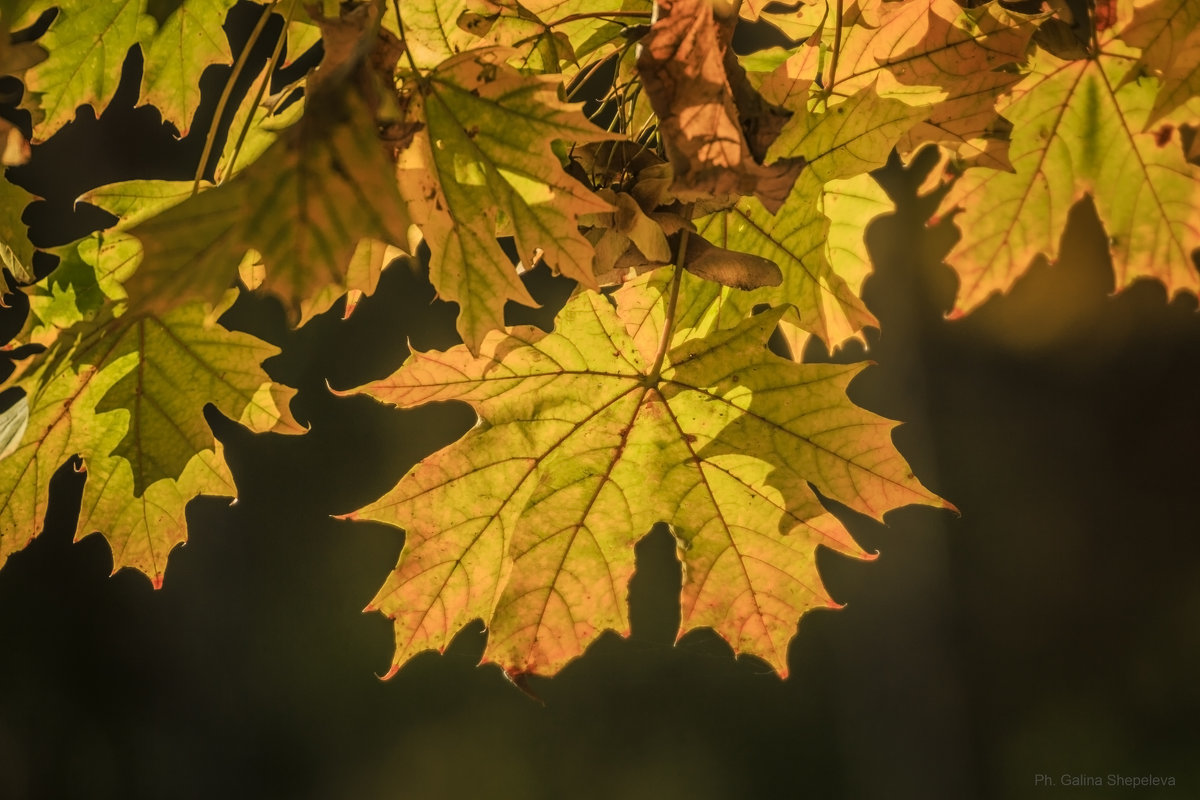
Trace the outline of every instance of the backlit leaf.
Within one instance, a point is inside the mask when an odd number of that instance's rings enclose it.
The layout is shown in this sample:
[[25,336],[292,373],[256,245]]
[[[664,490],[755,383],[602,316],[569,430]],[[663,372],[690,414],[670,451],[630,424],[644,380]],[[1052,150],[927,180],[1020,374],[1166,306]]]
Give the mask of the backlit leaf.
[[535,306],[495,237],[501,229],[513,234],[521,260],[527,267],[544,260],[555,270],[587,286],[594,286],[592,245],[578,232],[578,215],[606,211],[608,206],[563,170],[550,145],[556,138],[581,143],[612,138],[586,120],[576,107],[559,101],[554,78],[521,75],[503,61],[504,50],[484,49],[453,57],[419,80],[420,89],[408,109],[412,119],[425,121],[410,147],[400,153],[397,172],[400,189],[431,250],[430,277],[442,298],[459,304],[458,331],[469,347],[478,347],[487,331],[503,326],[503,308],[507,299]]
[[225,32],[222,27],[228,12],[234,3],[229,0],[183,0],[156,32],[145,53],[142,101],[156,106],[165,119],[174,123],[181,136],[186,136],[200,99],[200,87],[198,78],[208,65],[231,62],[232,58]]
[[970,169],[945,196],[939,212],[963,209],[954,218],[963,236],[946,258],[962,279],[955,308],[960,313],[974,308],[994,292],[1007,290],[1040,253],[1053,261],[1071,207],[1089,194],[1108,233],[1118,290],[1143,277],[1158,278],[1170,293],[1200,290],[1200,278],[1192,262],[1192,253],[1200,244],[1200,223],[1195,215],[1200,198],[1200,172],[1186,161],[1179,145],[1144,130],[1159,88],[1153,78],[1121,84],[1130,62],[1120,55],[1121,43],[1111,39],[1102,42],[1102,54],[1095,60],[1064,62],[1042,51],[1037,54],[1030,73],[1015,89],[1002,111],[1015,127],[1010,154],[1015,173]]
[[[764,347],[780,312],[766,312],[735,327],[674,347],[656,374],[651,337],[630,335],[630,324],[646,331],[664,325],[666,300],[651,286],[655,275],[625,285],[616,294],[616,310],[604,296],[583,292],[567,304],[552,335],[529,327],[489,333],[476,356],[461,346],[445,352],[415,353],[398,372],[363,389],[381,400],[409,408],[429,401],[460,400],[472,404],[482,422],[461,440],[419,463],[392,492],[357,515],[403,526],[408,538],[397,568],[371,605],[395,621],[397,648],[393,670],[422,649],[442,649],[465,623],[481,617],[490,631],[484,660],[498,662],[509,674],[556,672],[607,628],[628,634],[626,591],[634,567],[633,546],[656,521],[670,522],[684,566],[682,633],[700,626],[714,627],[737,651],[755,654],[786,674],[786,648],[804,611],[834,604],[821,586],[813,558],[816,545],[862,556],[840,523],[824,509],[808,485],[875,518],[904,503],[942,504],[915,480],[890,443],[891,423],[852,405],[843,392],[859,366],[799,365],[773,355]],[[684,286],[704,289],[704,283],[687,278]]]
[[1142,48],[1142,53],[1131,69],[1126,79],[1136,80],[1141,74],[1151,74],[1159,77],[1162,82],[1146,123],[1152,124],[1200,93],[1200,5],[1190,0],[1144,0],[1137,3],[1131,19],[1118,35],[1124,42],[1132,46]]
[[116,90],[123,63],[130,48],[150,39],[154,31],[154,19],[145,13],[145,0],[112,0],[108,2],[74,0],[59,4],[58,15],[39,43],[49,52],[48,58],[27,73],[25,81],[32,98],[26,96],[25,105],[33,104],[34,140],[45,140],[73,119],[78,106],[89,104],[99,111],[106,107]]
[[721,7],[705,0],[672,0],[658,4],[660,15],[642,42],[637,69],[658,118],[659,135],[675,175],[670,192],[682,202],[735,200],[738,196],[754,194],[772,213],[782,205],[804,164],[803,158],[778,158],[764,164],[764,157],[791,114],[766,102],[749,84],[730,47],[737,17],[718,15]]

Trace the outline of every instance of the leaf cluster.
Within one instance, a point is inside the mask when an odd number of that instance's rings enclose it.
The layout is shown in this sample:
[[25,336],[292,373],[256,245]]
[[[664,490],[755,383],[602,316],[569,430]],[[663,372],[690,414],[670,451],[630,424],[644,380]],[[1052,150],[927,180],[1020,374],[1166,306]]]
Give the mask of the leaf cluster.
[[[1070,8],[873,0],[449,0],[256,3],[248,39],[232,49],[224,28],[232,2],[181,0],[153,14],[147,0],[8,0],[0,4],[0,72],[22,82],[21,112],[0,120],[2,163],[20,165],[89,105],[100,114],[112,99],[127,52],[142,52],[141,97],[179,134],[205,137],[192,181],[134,180],[98,187],[78,198],[116,217],[115,225],[49,249],[58,266],[41,275],[20,214],[35,199],[7,177],[0,178],[0,290],[26,293],[31,313],[16,342],[0,425],[0,562],[29,543],[43,523],[50,475],[74,456],[88,473],[77,535],[100,531],[113,546],[114,568],[133,567],[161,586],[169,550],[186,539],[185,504],[196,495],[237,492],[202,410],[206,404],[255,431],[303,434],[288,412],[292,390],[274,383],[261,366],[278,348],[220,322],[239,292],[278,294],[298,326],[338,305],[348,316],[388,269],[422,256],[439,297],[457,305],[458,347],[413,354],[395,373],[350,389],[403,408],[441,400],[470,403],[480,422],[467,436],[421,461],[387,495],[349,516],[391,523],[407,533],[399,562],[371,605],[395,622],[394,670],[419,651],[444,648],[462,626],[481,618],[491,631],[485,657],[512,675],[555,673],[606,630],[628,633],[627,591],[635,544],[656,522],[670,525],[684,569],[681,634],[705,626],[785,675],[788,643],[807,610],[834,605],[815,570],[818,546],[865,558],[822,497],[877,519],[907,503],[951,507],[917,481],[890,439],[894,424],[852,404],[845,388],[862,367],[801,363],[809,336],[834,349],[879,323],[861,298],[871,267],[863,230],[893,205],[869,174],[888,160],[934,147],[941,160],[924,189],[941,193],[940,216],[953,215],[962,236],[947,259],[961,277],[957,314],[1010,287],[1038,254],[1053,259],[1070,209],[1088,195],[1108,230],[1118,290],[1140,277],[1161,280],[1171,292],[1200,290],[1192,257],[1199,243],[1195,126],[1200,118],[1200,45],[1192,0],[1106,0],[1077,15]],[[506,304],[536,305],[521,276],[547,268],[579,285],[549,331],[505,324]],[[210,130],[190,131],[202,102],[198,76],[212,66],[226,73]],[[286,66],[307,51],[316,66],[297,78]],[[745,53],[739,42],[754,35],[781,43]],[[256,44],[272,50],[264,65],[248,58]]]

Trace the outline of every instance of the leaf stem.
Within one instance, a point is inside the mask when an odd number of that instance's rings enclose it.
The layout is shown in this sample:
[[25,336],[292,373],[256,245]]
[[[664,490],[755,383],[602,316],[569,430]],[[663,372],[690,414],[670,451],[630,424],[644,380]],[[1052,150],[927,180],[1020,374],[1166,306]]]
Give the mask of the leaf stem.
[[831,92],[836,80],[836,73],[841,47],[843,20],[843,0],[836,0],[835,29],[834,35],[833,52],[831,58],[829,78],[824,88],[827,92]]
[[262,32],[278,1],[272,0],[270,4],[260,16],[241,50],[220,96],[214,116],[206,137],[203,151],[195,172],[191,194],[196,196],[213,148],[218,130],[234,86],[240,76],[250,53]]
[[[261,102],[265,92],[272,80],[273,74],[280,58],[286,37],[287,26],[290,22],[296,4],[291,4],[284,19],[283,28],[265,68],[267,74],[258,89],[253,102],[252,109],[257,108]],[[253,109],[246,119],[239,133],[228,164],[219,182],[223,182],[224,178],[233,174],[236,162],[254,118]]]
[[662,336],[659,344],[654,363],[644,382],[648,387],[656,386],[661,376],[662,369],[666,354],[669,348],[674,326],[680,288],[682,281],[683,266],[686,256],[688,239],[690,234],[688,230],[682,229],[680,237],[680,242],[676,258],[676,265],[674,270]]

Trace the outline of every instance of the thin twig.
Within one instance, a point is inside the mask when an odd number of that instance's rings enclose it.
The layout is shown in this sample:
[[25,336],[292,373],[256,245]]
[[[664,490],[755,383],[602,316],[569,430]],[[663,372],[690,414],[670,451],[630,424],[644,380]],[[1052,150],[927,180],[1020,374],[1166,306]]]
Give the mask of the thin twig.
[[[274,72],[282,53],[283,45],[286,39],[287,26],[290,22],[296,4],[292,4],[289,8],[284,20],[283,28],[265,68],[266,74],[257,91],[251,109],[257,108],[261,102],[264,94],[272,80]],[[227,166],[219,181],[223,182],[225,178],[233,174],[236,162],[254,118],[254,112],[252,111],[247,117],[240,131]]]
[[238,56],[220,97],[205,142],[201,157],[196,169],[191,193],[194,197],[197,193],[213,148],[218,130],[234,86],[240,76],[249,55],[262,32],[278,0],[271,0],[270,4],[260,16]]

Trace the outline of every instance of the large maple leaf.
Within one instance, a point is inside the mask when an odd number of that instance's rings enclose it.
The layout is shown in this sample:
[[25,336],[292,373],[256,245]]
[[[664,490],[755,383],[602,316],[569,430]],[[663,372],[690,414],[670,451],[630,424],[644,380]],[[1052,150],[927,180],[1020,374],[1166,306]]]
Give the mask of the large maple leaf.
[[705,283],[683,275],[683,292],[672,301],[661,293],[662,276],[655,273],[624,285],[612,298],[582,291],[560,312],[554,334],[526,326],[491,332],[474,356],[463,345],[444,352],[415,353],[396,374],[362,388],[380,400],[406,407],[445,399],[470,402],[482,420],[465,438],[420,462],[389,494],[355,515],[405,527],[408,538],[396,569],[369,606],[394,619],[397,646],[392,671],[418,651],[445,648],[458,629],[477,617],[490,629],[485,657],[511,674],[556,672],[606,629],[628,634],[626,588],[634,568],[634,544],[659,520],[671,524],[684,566],[681,632],[712,626],[736,651],[755,654],[786,674],[786,649],[802,613],[833,604],[815,571],[815,548],[822,544],[855,556],[863,554],[809,486],[873,518],[906,503],[945,505],[917,482],[889,440],[893,423],[852,405],[843,390],[861,366],[800,365],[769,353],[765,345],[783,310],[769,311],[702,338],[675,339],[666,319]]
[[1089,59],[1065,62],[1041,50],[1031,59],[1030,74],[1016,87],[1002,111],[1015,125],[1010,154],[1015,173],[969,169],[952,187],[940,206],[939,214],[961,209],[954,218],[963,236],[946,258],[962,279],[955,310],[961,314],[980,304],[993,292],[1007,290],[1040,253],[1053,261],[1071,208],[1089,194],[1108,235],[1118,290],[1141,278],[1158,278],[1170,294],[1200,290],[1200,278],[1192,262],[1192,253],[1200,244],[1200,223],[1195,212],[1200,200],[1200,170],[1188,163],[1170,128],[1163,131],[1143,131],[1156,101],[1158,82],[1150,77],[1122,83],[1136,54],[1114,37],[1111,27],[1101,37],[1099,54]]

